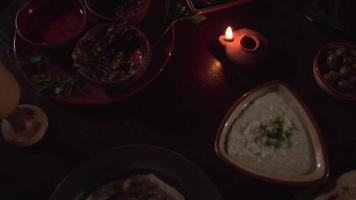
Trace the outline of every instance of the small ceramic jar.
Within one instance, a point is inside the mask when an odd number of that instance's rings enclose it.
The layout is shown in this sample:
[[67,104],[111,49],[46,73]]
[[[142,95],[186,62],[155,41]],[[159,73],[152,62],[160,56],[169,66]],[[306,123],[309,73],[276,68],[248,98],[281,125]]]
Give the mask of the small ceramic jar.
[[258,67],[264,64],[266,60],[268,51],[268,41],[263,35],[256,31],[249,29],[240,29],[233,32],[233,40],[226,40],[224,35],[219,37],[219,40],[222,45],[225,46],[225,51],[228,58],[234,63],[240,66],[245,67]]

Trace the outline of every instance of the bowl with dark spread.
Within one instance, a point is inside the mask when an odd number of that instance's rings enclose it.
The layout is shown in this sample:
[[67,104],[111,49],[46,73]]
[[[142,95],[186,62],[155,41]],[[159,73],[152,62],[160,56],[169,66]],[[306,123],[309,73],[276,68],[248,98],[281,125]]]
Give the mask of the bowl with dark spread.
[[127,21],[132,24],[139,24],[143,19],[146,15],[149,9],[152,0],[108,0],[104,1],[98,0],[85,0],[85,4],[88,9],[93,15],[102,20],[111,21]]
[[149,40],[142,31],[132,26],[123,23],[121,24],[106,24],[100,25],[87,32],[78,42],[75,47],[72,54],[73,64],[74,67],[82,76],[91,81],[101,85],[112,86],[125,86],[139,80],[149,65],[151,58],[151,47]]
[[40,46],[59,46],[71,41],[79,35],[84,29],[86,25],[86,10],[82,1],[76,0],[57,0],[53,1],[41,0],[31,0],[18,10],[15,22],[16,29],[21,38],[33,45]]
[[344,43],[329,43],[320,49],[317,54],[314,60],[314,64],[313,69],[315,80],[322,90],[331,95],[338,98],[345,100],[356,101],[356,46],[350,44]]

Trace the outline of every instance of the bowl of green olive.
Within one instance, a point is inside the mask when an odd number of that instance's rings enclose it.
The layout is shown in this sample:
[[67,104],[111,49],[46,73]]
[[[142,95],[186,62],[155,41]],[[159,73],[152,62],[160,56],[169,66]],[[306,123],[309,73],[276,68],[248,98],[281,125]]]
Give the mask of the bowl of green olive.
[[327,44],[319,50],[314,60],[313,71],[315,79],[318,84],[322,90],[331,95],[338,98],[345,100],[356,101],[356,45],[353,45],[345,43],[331,43]]

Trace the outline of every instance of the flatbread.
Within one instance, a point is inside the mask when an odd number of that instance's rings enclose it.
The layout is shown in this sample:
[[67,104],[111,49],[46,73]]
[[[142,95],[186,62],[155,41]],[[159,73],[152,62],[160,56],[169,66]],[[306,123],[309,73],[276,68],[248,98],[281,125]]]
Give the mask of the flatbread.
[[331,189],[331,190],[321,194],[317,197],[316,196],[315,200],[356,200],[356,170],[347,173],[338,178],[335,187]]
[[152,174],[146,175],[136,175],[130,176],[124,179],[119,180],[108,183],[99,187],[95,190],[88,196],[86,200],[105,200],[109,199],[132,200],[185,200],[182,194],[177,191],[176,189],[169,185],[164,182],[156,176]]

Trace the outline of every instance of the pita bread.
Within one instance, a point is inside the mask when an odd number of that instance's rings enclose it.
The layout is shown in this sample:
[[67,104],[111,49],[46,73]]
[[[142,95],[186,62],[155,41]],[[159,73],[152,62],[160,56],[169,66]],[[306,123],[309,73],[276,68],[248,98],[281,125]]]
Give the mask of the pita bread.
[[347,173],[343,175],[337,179],[336,184],[331,190],[319,195],[315,200],[356,200],[356,170]]
[[169,185],[164,182],[156,176],[152,174],[146,175],[135,175],[127,177],[127,178],[111,182],[99,187],[89,195],[86,200],[104,200],[108,199],[137,200],[185,200],[182,194],[177,191],[176,189]]

